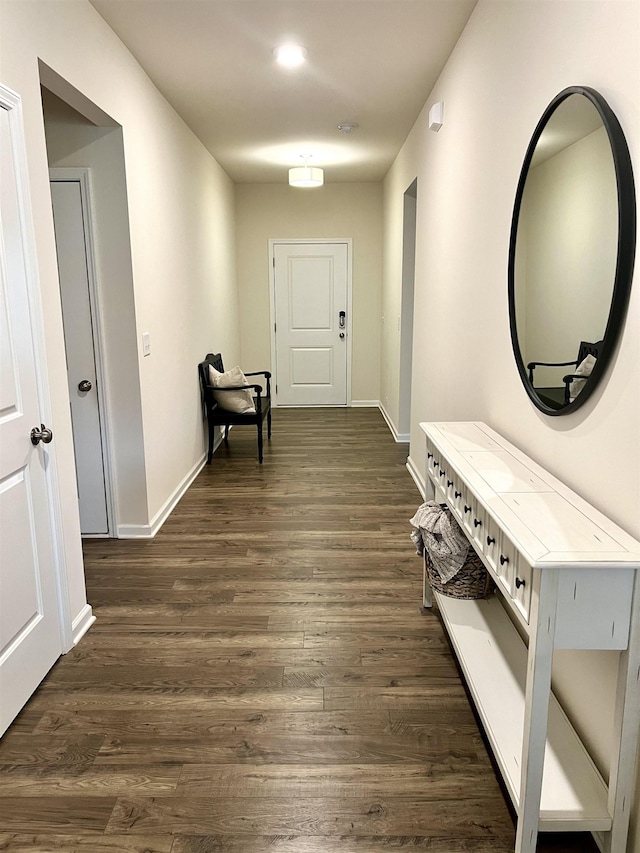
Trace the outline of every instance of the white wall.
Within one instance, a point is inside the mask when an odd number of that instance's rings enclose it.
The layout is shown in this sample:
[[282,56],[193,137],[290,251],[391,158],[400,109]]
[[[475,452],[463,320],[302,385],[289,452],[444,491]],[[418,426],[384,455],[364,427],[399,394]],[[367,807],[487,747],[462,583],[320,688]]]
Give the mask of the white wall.
[[[382,193],[380,183],[335,183],[312,189],[291,188],[286,183],[286,170],[281,184],[240,184],[236,186],[237,264],[241,317],[243,370],[269,369],[270,357],[269,239],[353,238],[352,401],[379,402],[381,255],[382,231]],[[231,363],[225,352],[225,363]]]
[[[147,518],[133,518],[129,533],[148,535],[185,480],[204,458],[204,437],[196,366],[215,341],[233,360],[239,359],[239,336],[235,274],[233,183],[162,97],[114,33],[86,0],[59,0],[55,2],[1,0],[0,80],[22,97],[27,145],[27,153],[41,289],[57,463],[60,471],[63,532],[73,617],[81,611],[85,597],[64,347],[38,65],[39,59],[123,128],[137,342],[141,397]],[[151,334],[152,354],[143,359],[140,336],[144,330]]]
[[[640,21],[637,2],[566,2],[481,0],[385,182],[385,248],[383,305],[399,305],[403,192],[417,175],[419,183],[418,205],[411,459],[419,471],[424,471],[425,453],[418,423],[424,420],[484,420],[635,536],[640,537],[640,299],[637,274],[623,337],[614,361],[598,391],[573,415],[549,419],[532,406],[520,381],[510,344],[507,291],[507,262],[512,209],[522,161],[532,133],[546,106],[559,91],[570,85],[587,85],[599,90],[616,113],[626,135],[635,168],[636,181],[640,180],[640,128],[638,105]],[[608,767],[616,654],[559,654],[554,679],[564,704],[602,767]],[[427,131],[427,108],[439,99],[445,102],[444,125],[438,134]],[[383,376],[382,396],[397,399],[394,370]],[[395,341],[389,333],[383,340],[383,363],[395,359]],[[633,835],[629,850],[640,850],[637,825],[640,806],[636,797]]]

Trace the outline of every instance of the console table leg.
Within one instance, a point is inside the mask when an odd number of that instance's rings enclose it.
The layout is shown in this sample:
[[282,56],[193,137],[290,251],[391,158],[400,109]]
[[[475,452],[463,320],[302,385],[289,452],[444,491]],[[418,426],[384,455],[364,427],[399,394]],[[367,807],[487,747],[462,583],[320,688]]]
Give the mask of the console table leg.
[[613,819],[612,831],[599,836],[603,853],[622,853],[626,850],[630,815],[633,801],[640,726],[640,596],[639,581],[636,575],[633,598],[631,627],[628,648],[622,652],[619,665],[615,718],[615,741],[618,746],[614,751],[609,776],[609,810]]
[[423,555],[423,606],[426,610],[432,608],[433,598],[432,589],[428,579],[426,567],[426,555]]
[[555,602],[557,597],[558,573],[557,569],[546,569],[538,573],[533,591],[530,624],[531,629],[527,668],[525,713],[521,771],[521,781],[515,853],[535,853],[538,831],[551,678],[556,616]]

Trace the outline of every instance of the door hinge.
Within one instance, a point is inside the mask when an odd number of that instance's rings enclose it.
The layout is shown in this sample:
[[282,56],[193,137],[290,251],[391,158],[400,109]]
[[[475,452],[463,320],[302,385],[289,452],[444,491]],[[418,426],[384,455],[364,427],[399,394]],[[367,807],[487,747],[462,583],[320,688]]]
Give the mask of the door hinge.
[[277,330],[277,325],[278,324],[274,323],[274,334]]
[[273,256],[272,259],[272,265],[275,270],[275,256]]

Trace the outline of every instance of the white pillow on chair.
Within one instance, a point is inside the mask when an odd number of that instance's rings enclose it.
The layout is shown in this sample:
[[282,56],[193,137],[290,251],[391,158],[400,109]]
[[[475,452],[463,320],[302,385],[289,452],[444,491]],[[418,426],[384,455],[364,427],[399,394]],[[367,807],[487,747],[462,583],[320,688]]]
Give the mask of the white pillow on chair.
[[[240,414],[255,414],[256,412],[251,389],[224,392],[213,392],[214,398],[220,407],[229,411]],[[209,384],[214,388],[225,388],[249,384],[241,369],[237,366],[223,373],[216,370],[213,366],[209,365]]]
[[596,363],[596,358],[589,353],[577,367],[574,375],[581,378],[573,379],[570,384],[569,396],[570,402],[574,401],[578,395],[583,389]]

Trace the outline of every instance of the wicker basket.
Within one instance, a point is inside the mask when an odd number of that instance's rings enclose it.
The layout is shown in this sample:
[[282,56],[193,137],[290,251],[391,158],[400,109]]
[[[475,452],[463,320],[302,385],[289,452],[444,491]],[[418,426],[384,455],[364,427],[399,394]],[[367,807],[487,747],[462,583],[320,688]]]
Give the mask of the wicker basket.
[[426,549],[424,550],[425,569],[430,586],[438,592],[446,596],[459,599],[481,599],[489,597],[493,592],[495,588],[492,578],[474,549],[470,545],[468,554],[463,566],[457,574],[448,582],[443,582],[437,570],[433,565]]

